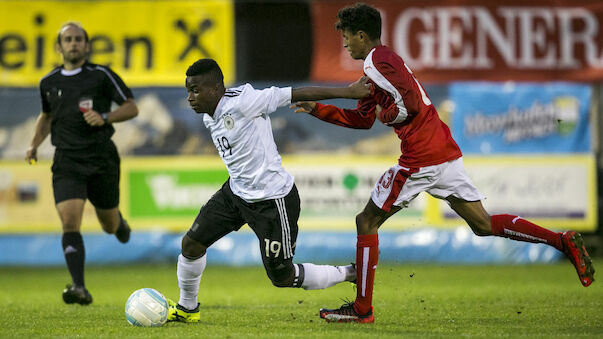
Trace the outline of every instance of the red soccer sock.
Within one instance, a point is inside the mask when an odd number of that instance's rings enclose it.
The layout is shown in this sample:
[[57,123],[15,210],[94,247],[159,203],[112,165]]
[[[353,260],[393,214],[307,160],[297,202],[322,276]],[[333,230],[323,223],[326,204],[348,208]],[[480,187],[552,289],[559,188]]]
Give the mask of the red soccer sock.
[[375,271],[377,267],[379,250],[378,245],[378,234],[370,234],[368,235],[357,235],[357,242],[356,263],[357,277],[357,296],[354,305],[355,311],[360,314],[367,314],[371,309]]
[[493,234],[499,236],[521,241],[537,243],[545,243],[561,251],[563,250],[563,247],[559,233],[553,232],[514,215],[503,214],[501,215],[493,215],[491,219],[491,229]]

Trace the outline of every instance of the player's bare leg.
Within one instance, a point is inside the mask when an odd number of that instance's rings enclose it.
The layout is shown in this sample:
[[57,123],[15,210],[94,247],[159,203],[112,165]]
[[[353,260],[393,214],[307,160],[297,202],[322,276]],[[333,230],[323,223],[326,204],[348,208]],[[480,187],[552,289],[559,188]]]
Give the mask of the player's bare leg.
[[479,236],[485,236],[492,235],[491,224],[491,217],[484,208],[481,201],[467,201],[451,196],[446,198],[452,208],[459,216],[465,220],[474,233]]
[[98,219],[102,227],[105,232],[111,234],[115,234],[116,238],[122,243],[126,243],[129,241],[131,230],[128,223],[122,216],[117,206],[116,208],[107,209],[95,208]]
[[62,243],[63,251],[68,269],[72,278],[72,284],[68,284],[62,294],[64,302],[69,304],[74,303],[78,303],[82,305],[86,305],[92,303],[92,297],[86,289],[84,280],[85,249],[80,230],[85,200],[81,199],[70,199],[58,203],[56,207],[61,220],[63,233],[62,238]]
[[587,252],[580,234],[573,231],[569,231],[562,233],[556,233],[532,223],[518,216],[505,214],[490,216],[483,207],[481,201],[466,201],[453,197],[446,198],[454,211],[466,221],[476,235],[483,236],[492,235],[504,237],[520,241],[538,243],[544,243],[554,247],[565,254],[575,267],[581,283],[586,287],[590,285],[594,280],[594,268],[590,257]]

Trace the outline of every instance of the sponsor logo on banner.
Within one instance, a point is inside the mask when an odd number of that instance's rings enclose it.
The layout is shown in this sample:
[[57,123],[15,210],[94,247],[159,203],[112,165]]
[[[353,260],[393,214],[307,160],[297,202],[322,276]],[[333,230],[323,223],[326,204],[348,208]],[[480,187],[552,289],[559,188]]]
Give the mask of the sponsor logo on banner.
[[[380,10],[382,18],[382,43],[390,47],[402,57],[421,82],[446,82],[454,80],[534,80],[599,81],[603,79],[603,7],[590,0],[565,0],[546,3],[542,1],[480,2],[469,0],[454,1],[454,7],[447,0],[423,1],[416,0],[402,1],[366,1]],[[318,81],[355,81],[362,72],[362,63],[352,59],[344,48],[340,33],[334,29],[337,12],[340,8],[353,4],[343,1],[312,1],[313,13],[320,13],[313,16],[314,35],[312,79]]]
[[515,107],[511,107],[507,110],[498,114],[492,115],[486,115],[479,112],[465,118],[465,130],[468,138],[489,133],[497,133],[501,132],[504,142],[509,143],[515,143],[534,138],[540,138],[552,135],[568,135],[575,129],[580,117],[579,115],[578,98],[569,96],[568,97],[560,97],[554,98],[550,103],[543,103],[535,102],[530,106],[524,109],[519,109]]
[[[482,201],[489,214],[514,214],[548,228],[565,228],[580,225],[595,229],[596,223],[596,182],[594,156],[590,155],[556,155],[552,156],[506,157],[493,156],[486,158],[465,157],[464,162],[465,167],[474,184],[487,198]],[[453,220],[462,221],[442,200],[440,204],[445,220]]]
[[91,49],[89,58],[91,62],[109,66],[122,76],[129,86],[183,86],[186,68],[199,58],[215,58],[221,67],[227,84],[234,80],[234,4],[227,0],[189,1],[70,1],[20,1],[8,0],[0,2],[0,12],[4,14],[0,28],[0,86],[37,86],[41,77],[62,62],[60,55],[54,52],[58,29],[64,22],[73,21],[80,22],[89,34]]
[[[200,170],[133,170],[129,172],[130,214],[133,218],[144,217],[194,217],[199,210],[221,186],[229,176],[226,170]],[[314,166],[294,166],[287,169],[295,178],[295,182],[300,194],[302,209],[302,217],[325,217],[329,218],[342,217],[352,220],[355,215],[360,212],[370,197],[375,181],[382,173],[382,168],[377,167],[370,169],[323,168]],[[404,217],[416,217],[422,215],[422,199],[418,199],[404,213]]]
[[[295,177],[295,183],[298,188],[302,205],[301,214],[306,220],[313,217],[327,218],[344,217],[353,223],[354,216],[360,212],[368,202],[376,182],[387,168],[379,166],[348,167],[343,165],[330,167],[314,166],[288,166],[287,170]],[[419,197],[410,204],[403,213],[396,215],[394,219],[400,218],[419,217],[423,216],[425,205],[424,197]]]
[[133,218],[142,217],[194,217],[199,210],[223,184],[228,178],[227,170],[200,170],[133,170],[129,173],[130,197],[130,214]]
[[537,153],[590,152],[590,141],[589,112],[591,94],[590,86],[564,83],[534,84],[461,83],[453,83],[450,88],[450,98],[455,106],[452,115],[452,132],[457,143],[465,154],[474,153],[488,154],[493,153]]

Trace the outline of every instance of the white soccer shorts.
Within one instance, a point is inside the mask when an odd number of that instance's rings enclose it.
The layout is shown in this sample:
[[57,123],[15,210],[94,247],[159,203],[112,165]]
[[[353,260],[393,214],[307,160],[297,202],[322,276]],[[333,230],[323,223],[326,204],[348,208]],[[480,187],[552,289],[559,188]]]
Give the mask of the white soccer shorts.
[[408,168],[397,165],[392,167],[384,173],[376,184],[371,194],[371,198],[374,203],[384,211],[389,212],[392,206],[407,207],[412,200],[420,193],[424,191],[437,198],[442,199],[452,196],[468,201],[477,201],[486,198],[477,189],[473,184],[466,172],[463,165],[462,158],[458,158],[441,164],[419,168]]

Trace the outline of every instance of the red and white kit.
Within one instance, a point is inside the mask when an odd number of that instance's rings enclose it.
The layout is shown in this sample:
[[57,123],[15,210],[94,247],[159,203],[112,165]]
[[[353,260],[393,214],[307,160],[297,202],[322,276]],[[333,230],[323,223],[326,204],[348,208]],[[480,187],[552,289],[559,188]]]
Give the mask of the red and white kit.
[[[401,154],[397,165],[387,170],[376,184],[371,196],[374,203],[388,213],[392,205],[404,207],[421,192],[425,191],[441,199],[450,195],[470,201],[482,200],[483,196],[474,186],[466,174],[460,159],[462,154],[458,146],[452,137],[449,128],[440,118],[431,101],[404,61],[388,47],[378,46],[369,53],[364,62],[364,72],[374,86],[371,95],[358,101],[357,109],[342,109],[335,106],[318,104],[311,114],[322,120],[348,128],[367,129],[373,125],[375,118],[392,127],[401,141]],[[382,110],[378,117],[376,113],[376,105],[382,106]]]
[[[371,195],[372,202],[385,212],[390,212],[393,206],[405,207],[421,192],[425,191],[437,198],[444,199],[451,196],[470,202],[481,201],[484,197],[475,187],[466,173],[462,161],[462,153],[451,135],[449,128],[440,118],[426,93],[403,60],[395,52],[381,45],[372,49],[364,60],[364,72],[373,86],[371,95],[358,101],[357,109],[343,109],[330,105],[317,104],[311,114],[322,120],[348,128],[369,129],[377,118],[383,123],[392,127],[401,141],[401,155],[397,164],[386,171],[376,183]],[[574,232],[558,233],[550,231],[517,216],[505,214],[491,216],[491,234],[516,240],[531,242],[543,242],[567,254],[576,268],[582,284],[587,287],[593,280],[594,270],[580,236]],[[339,321],[346,321],[373,322],[372,295],[375,271],[378,263],[378,234],[359,234],[357,240],[356,262],[357,272],[357,296],[355,302],[336,310],[322,309],[321,318],[335,317]]]

